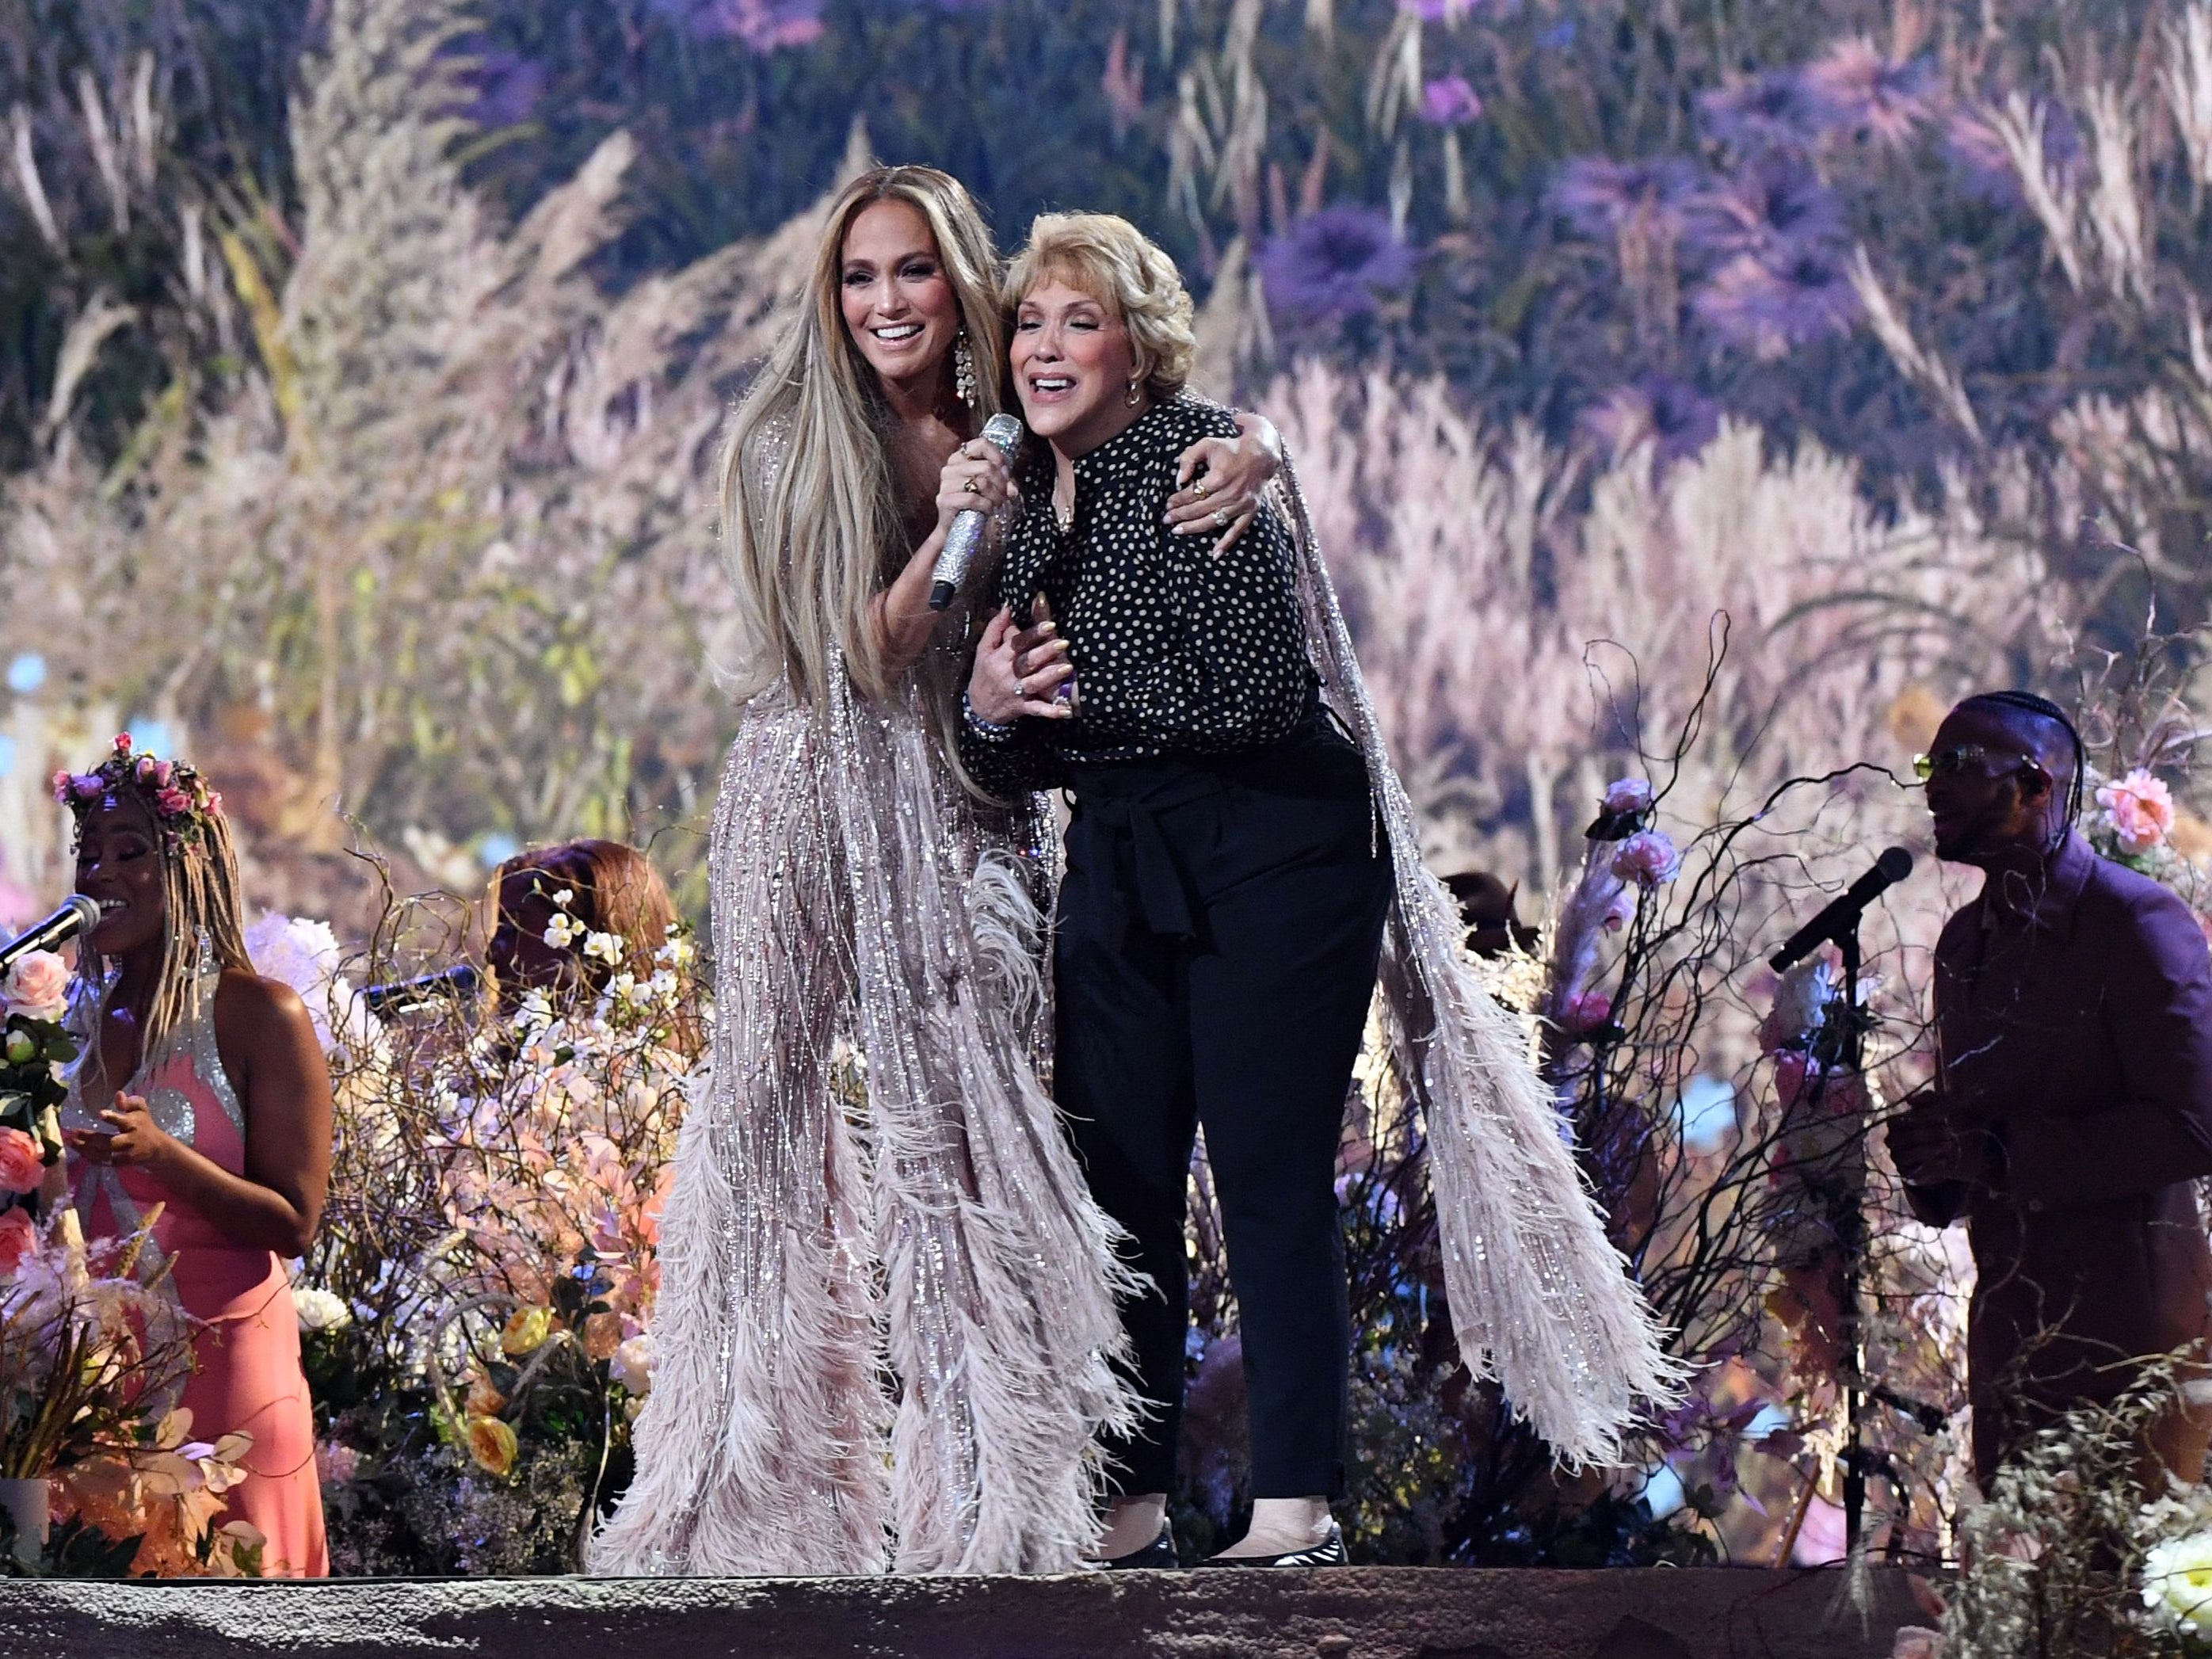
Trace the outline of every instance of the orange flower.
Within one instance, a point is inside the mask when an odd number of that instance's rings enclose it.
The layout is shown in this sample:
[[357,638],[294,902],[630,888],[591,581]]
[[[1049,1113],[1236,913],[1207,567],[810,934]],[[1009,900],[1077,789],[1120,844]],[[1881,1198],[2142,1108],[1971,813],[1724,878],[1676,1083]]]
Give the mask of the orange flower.
[[584,1345],[587,1357],[595,1363],[611,1358],[622,1340],[623,1334],[620,1316],[612,1311],[593,1314],[586,1319],[584,1328]]
[[519,1440],[513,1428],[498,1417],[478,1415],[469,1419],[466,1443],[471,1457],[483,1469],[498,1478],[505,1479],[512,1471],[519,1453]]
[[495,1388],[488,1376],[480,1376],[472,1382],[466,1398],[466,1410],[473,1416],[495,1417],[507,1403],[505,1396]]

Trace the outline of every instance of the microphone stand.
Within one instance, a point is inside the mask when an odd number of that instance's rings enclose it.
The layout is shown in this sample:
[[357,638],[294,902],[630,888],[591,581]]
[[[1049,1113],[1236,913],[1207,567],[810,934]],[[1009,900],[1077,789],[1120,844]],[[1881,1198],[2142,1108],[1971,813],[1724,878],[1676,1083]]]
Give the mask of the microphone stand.
[[[1827,1194],[1828,1220],[1844,1260],[1839,1339],[1846,1434],[1840,1455],[1847,1556],[1856,1552],[1862,1541],[1869,1455],[1863,1439],[1869,1390],[1865,1374],[1861,1305],[1866,1225],[1863,1206],[1864,1164],[1863,1128],[1849,1141],[1856,1164],[1840,1169]],[[1844,1010],[1826,1021],[1814,1053],[1822,1063],[1820,1087],[1825,1090],[1830,1075],[1850,1080],[1863,1074],[1867,1020],[1858,998],[1863,957],[1856,913],[1829,937],[1842,956]]]

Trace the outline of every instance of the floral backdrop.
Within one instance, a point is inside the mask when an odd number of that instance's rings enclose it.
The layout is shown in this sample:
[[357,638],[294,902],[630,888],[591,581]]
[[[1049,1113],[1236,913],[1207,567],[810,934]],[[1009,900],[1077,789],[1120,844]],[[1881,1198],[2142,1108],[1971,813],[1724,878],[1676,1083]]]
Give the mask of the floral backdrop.
[[[2201,0],[155,0],[129,9],[0,3],[0,914],[20,922],[65,885],[67,846],[37,781],[125,724],[154,725],[219,780],[246,836],[251,898],[277,916],[256,948],[323,987],[440,963],[468,925],[457,903],[394,927],[390,890],[469,895],[515,846],[592,832],[646,844],[697,913],[703,811],[732,715],[710,678],[730,610],[713,542],[711,461],[719,425],[801,279],[826,191],[862,156],[935,161],[970,183],[1008,244],[1046,206],[1125,212],[1176,253],[1200,296],[1202,384],[1275,419],[1299,468],[1437,869],[1498,876],[1540,933],[1495,966],[1532,1028],[1613,1224],[1701,1380],[1627,1473],[1565,1481],[1452,1358],[1413,1127],[1377,1071],[1348,1127],[1343,1183],[1359,1321],[1358,1547],[1388,1560],[1819,1559],[1840,1547],[1834,1191],[1864,1200],[1880,1548],[1930,1560],[1953,1550],[1960,1489],[1960,1243],[1909,1222],[1885,1176],[1837,1152],[1916,1079],[1929,946],[1959,883],[1926,863],[1869,926],[1874,1070],[1859,1094],[1808,1087],[1836,984],[1779,983],[1759,963],[1795,918],[1922,822],[1905,763],[1965,689],[2030,684],[2081,709],[2099,777],[2096,835],[2192,896],[2212,843],[2196,760],[2212,478],[2212,7]],[[400,1153],[345,1117],[333,1224],[311,1261],[335,1534],[360,1570],[558,1567],[585,1510],[621,1484],[623,1412],[646,1381],[650,1200],[664,1117],[603,1119],[621,1052],[525,1035],[397,1056],[334,1013],[343,1099],[396,1101],[435,1131]],[[1241,1501],[1235,1314],[1203,1206],[1185,1542],[1200,1547]],[[557,1116],[531,1145],[478,1145],[464,1105],[509,1090]],[[460,1563],[444,1504],[500,1507],[501,1553]],[[500,1240],[441,1221],[449,1201],[530,1190]],[[1639,852],[1584,830],[1617,784],[1635,796]],[[548,1013],[565,1030],[623,1030],[615,1007]]]

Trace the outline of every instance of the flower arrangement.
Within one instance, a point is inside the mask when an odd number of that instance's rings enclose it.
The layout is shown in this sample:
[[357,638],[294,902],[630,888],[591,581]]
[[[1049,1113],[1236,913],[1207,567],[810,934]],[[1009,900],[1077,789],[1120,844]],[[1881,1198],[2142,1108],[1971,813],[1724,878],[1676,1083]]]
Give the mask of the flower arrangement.
[[50,951],[31,951],[17,960],[0,987],[0,1272],[10,1271],[33,1245],[33,1231],[29,1213],[47,1171],[58,1162],[64,1151],[56,1114],[67,1095],[61,1069],[78,1054],[79,1044],[64,1024],[71,975],[61,958]]
[[222,797],[191,764],[137,751],[128,732],[116,735],[109,757],[88,774],[57,771],[52,780],[53,797],[81,820],[101,799],[127,791],[137,794],[148,804],[169,848],[195,844],[222,811]]
[[241,1433],[212,1444],[190,1440],[191,1416],[176,1406],[191,1364],[191,1330],[163,1273],[138,1271],[158,1211],[131,1237],[87,1245],[74,1209],[63,1208],[0,1273],[0,1478],[47,1481],[64,1527],[57,1537],[82,1553],[89,1537],[119,1570],[161,1575],[258,1576],[264,1539],[249,1522],[221,1521],[224,1493],[243,1476],[240,1462],[252,1443]]
[[[628,1484],[630,1424],[652,1382],[651,1313],[659,1274],[654,1254],[696,1020],[694,947],[680,935],[661,946],[645,971],[623,966],[595,991],[581,976],[551,990],[529,990],[507,1012],[442,1000],[345,1052],[337,1073],[337,1155],[325,1234],[295,1286],[305,1355],[322,1418],[325,1504],[337,1571],[554,1573],[573,1570],[590,1519]],[[586,927],[561,890],[546,943],[612,963],[629,961],[623,939]]]

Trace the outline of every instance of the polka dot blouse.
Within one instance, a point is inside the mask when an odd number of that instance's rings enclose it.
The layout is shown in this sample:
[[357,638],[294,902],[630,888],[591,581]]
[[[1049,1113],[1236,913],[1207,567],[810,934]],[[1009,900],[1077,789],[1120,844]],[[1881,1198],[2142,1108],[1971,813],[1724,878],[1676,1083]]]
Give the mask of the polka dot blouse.
[[979,783],[1000,794],[1057,785],[1068,765],[1187,754],[1221,755],[1265,748],[1285,736],[1310,705],[1316,680],[1304,650],[1291,536],[1276,511],[1264,502],[1255,520],[1226,554],[1216,555],[1211,535],[1178,536],[1164,522],[1179,454],[1198,439],[1238,435],[1230,412],[1185,393],[1155,404],[1116,436],[1076,460],[1073,526],[1063,532],[1053,508],[1054,465],[1048,447],[1032,440],[1017,469],[1025,506],[1005,549],[998,598],[1019,617],[1040,591],[1070,648],[1080,713],[1069,721],[1025,719],[1003,732],[965,722],[961,757]]

